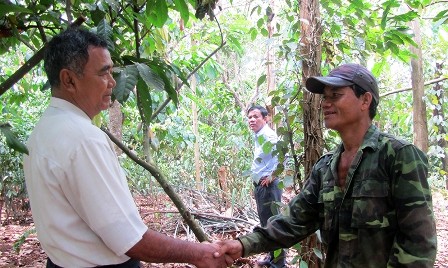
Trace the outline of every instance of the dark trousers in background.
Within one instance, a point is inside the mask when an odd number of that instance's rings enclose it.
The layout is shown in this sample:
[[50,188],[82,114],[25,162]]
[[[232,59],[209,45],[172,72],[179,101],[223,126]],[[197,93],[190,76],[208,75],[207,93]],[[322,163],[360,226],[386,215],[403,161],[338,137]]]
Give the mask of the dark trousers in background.
[[[270,217],[279,213],[278,206],[272,204],[272,202],[281,202],[282,190],[278,188],[279,179],[276,179],[267,186],[255,185],[254,195],[257,207],[257,211],[259,216],[260,222],[262,227],[266,227],[267,221]],[[286,251],[282,250],[279,256],[274,260],[274,252],[270,252],[271,260],[271,267],[275,268],[284,266],[286,262],[285,261],[285,252]],[[274,212],[272,208],[276,208]]]

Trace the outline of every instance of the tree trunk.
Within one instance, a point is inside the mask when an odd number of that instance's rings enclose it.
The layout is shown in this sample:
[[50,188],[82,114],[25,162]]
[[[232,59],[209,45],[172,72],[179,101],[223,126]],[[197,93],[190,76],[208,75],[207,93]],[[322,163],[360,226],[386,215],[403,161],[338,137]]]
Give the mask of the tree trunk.
[[[198,190],[202,190],[202,187],[200,173],[201,169],[200,158],[200,148],[199,144],[200,138],[198,128],[198,114],[197,107],[195,101],[192,101],[193,132],[195,136],[194,150],[195,172],[196,189]],[[195,76],[192,76],[191,79],[191,84],[190,82],[192,92],[196,97],[196,85],[197,85]]]
[[[121,111],[121,106],[119,102],[118,101],[114,101],[110,107],[109,110],[109,122],[108,127],[110,132],[121,141],[122,141],[122,129],[123,115]],[[121,149],[116,145],[114,145],[115,153],[116,151],[117,156],[121,155],[122,153]]]
[[[267,14],[267,25],[268,37],[269,39],[267,43],[266,60],[266,69],[267,92],[266,96],[268,96],[266,101],[267,109],[269,113],[271,120],[275,114],[274,108],[272,106],[271,101],[272,97],[269,95],[271,91],[275,90],[275,71],[274,73],[275,65],[275,57],[274,50],[273,39],[275,20],[275,0],[270,0],[269,3],[266,14]],[[271,128],[275,130],[276,128],[270,119],[268,123]]]
[[[301,31],[302,35],[300,39],[301,44],[297,47],[301,48],[300,53],[302,57],[302,78],[301,85],[303,86],[307,78],[311,76],[320,75],[321,53],[321,28],[320,19],[319,2],[315,0],[302,0],[300,3],[300,18],[308,23],[301,22]],[[323,137],[322,132],[322,124],[319,107],[320,105],[320,98],[304,89],[304,98],[302,102],[303,110],[305,150],[304,157],[305,179],[310,174],[312,167],[322,154]],[[311,253],[303,256],[309,267],[322,267],[322,261],[316,255],[312,253],[314,248],[321,250],[321,246],[317,239],[317,235],[312,235],[302,242],[302,246]]]
[[423,100],[424,91],[423,68],[422,58],[421,43],[421,39],[420,28],[418,20],[415,20],[410,23],[414,33],[414,40],[418,47],[411,46],[410,51],[418,57],[416,58],[412,58],[411,61],[412,73],[411,77],[413,90],[413,114],[414,136],[414,144],[423,151],[426,152],[428,151],[428,133],[426,112],[426,108],[425,104]]
[[[300,17],[310,23],[301,23],[301,28],[302,36],[301,40],[302,44],[300,53],[303,57],[302,64],[302,78],[301,85],[304,86],[307,77],[320,75],[321,51],[321,33],[319,5],[318,1],[312,0],[301,1],[300,12]],[[322,121],[320,115],[320,98],[304,89],[304,98],[303,103],[304,119],[305,157],[305,174],[308,176],[314,163],[318,160],[322,153],[323,144],[322,127]]]

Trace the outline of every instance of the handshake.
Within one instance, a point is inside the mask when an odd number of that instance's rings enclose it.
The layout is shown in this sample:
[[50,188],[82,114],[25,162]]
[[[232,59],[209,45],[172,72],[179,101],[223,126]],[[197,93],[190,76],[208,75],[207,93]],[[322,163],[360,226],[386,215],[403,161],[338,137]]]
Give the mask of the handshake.
[[243,246],[239,240],[225,240],[221,241],[215,241],[212,243],[204,242],[197,245],[202,248],[198,251],[203,253],[201,259],[196,262],[192,264],[199,268],[218,268],[228,267],[232,265],[236,259],[242,257],[243,253]]

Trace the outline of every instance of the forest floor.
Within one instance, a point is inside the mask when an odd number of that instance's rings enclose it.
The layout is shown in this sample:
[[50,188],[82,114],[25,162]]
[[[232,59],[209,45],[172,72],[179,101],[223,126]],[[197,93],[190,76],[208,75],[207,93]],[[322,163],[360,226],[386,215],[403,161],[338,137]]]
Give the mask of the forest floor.
[[[13,249],[14,243],[22,236],[24,232],[33,228],[33,222],[30,214],[20,223],[10,222],[9,224],[0,226],[0,268],[25,267],[32,267],[41,268],[45,267],[47,257],[34,233],[28,236],[24,241],[18,252]],[[186,240],[194,241],[195,239],[193,235],[187,231],[179,215],[175,213],[166,213],[166,211],[172,212],[171,202],[165,194],[151,197],[136,197],[135,199],[143,218],[149,227],[160,232]],[[448,191],[442,190],[433,190],[434,208],[437,225],[438,245],[438,250],[436,262],[434,267],[441,268],[448,268]],[[228,239],[244,233],[246,231],[229,233],[223,232],[209,232],[212,230],[206,230],[213,240]],[[259,267],[255,264],[257,259],[262,256],[254,256],[249,258],[245,259],[232,267]],[[159,267],[194,267],[186,264],[145,264],[142,266],[146,268]],[[290,264],[294,257],[294,253],[290,249],[287,259]],[[288,267],[298,267],[298,264],[294,265],[289,264]],[[290,198],[293,193],[289,193]],[[3,219],[0,223],[4,223]]]

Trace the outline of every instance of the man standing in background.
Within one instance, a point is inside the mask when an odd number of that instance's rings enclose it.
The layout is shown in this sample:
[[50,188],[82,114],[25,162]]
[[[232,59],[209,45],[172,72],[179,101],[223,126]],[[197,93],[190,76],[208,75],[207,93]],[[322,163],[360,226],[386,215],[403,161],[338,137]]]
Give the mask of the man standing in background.
[[[281,202],[282,190],[278,188],[279,179],[274,174],[278,164],[278,158],[273,153],[276,144],[278,140],[277,134],[271,129],[267,123],[267,119],[268,113],[267,109],[259,105],[254,105],[248,109],[247,115],[249,126],[255,134],[254,151],[254,157],[251,168],[251,177],[255,186],[254,195],[256,202],[257,210],[262,228],[265,227],[269,218],[275,214],[276,206],[273,202]],[[270,252],[264,259],[258,261],[258,265],[263,265],[275,268],[285,266],[285,253],[282,249],[279,255],[275,256],[274,252]],[[264,152],[263,147],[267,142],[273,146],[269,153]]]

